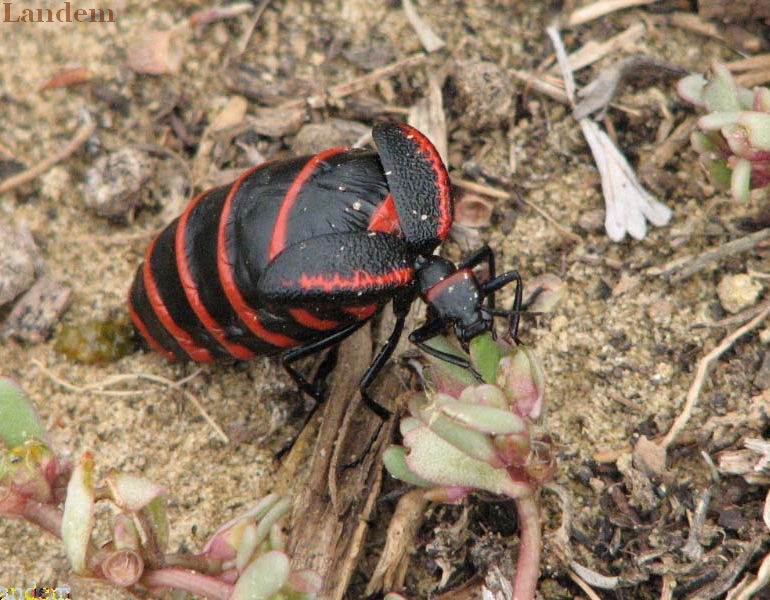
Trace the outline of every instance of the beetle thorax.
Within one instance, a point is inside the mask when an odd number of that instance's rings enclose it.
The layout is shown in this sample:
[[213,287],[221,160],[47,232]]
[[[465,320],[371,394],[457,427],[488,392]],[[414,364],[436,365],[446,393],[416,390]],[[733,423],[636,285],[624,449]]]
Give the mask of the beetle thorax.
[[492,316],[482,309],[483,295],[477,279],[470,269],[458,269],[449,261],[433,254],[418,260],[416,278],[418,283],[420,296],[431,308],[439,319],[454,327],[454,331],[459,340],[465,343],[482,332],[490,330],[492,326]]

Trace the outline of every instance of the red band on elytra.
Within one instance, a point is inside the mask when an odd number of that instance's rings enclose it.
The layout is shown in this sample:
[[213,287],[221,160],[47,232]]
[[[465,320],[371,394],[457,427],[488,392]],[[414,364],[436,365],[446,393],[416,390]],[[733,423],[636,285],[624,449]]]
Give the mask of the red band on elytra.
[[399,286],[406,285],[414,279],[414,268],[410,267],[404,268],[396,269],[381,275],[373,275],[362,270],[355,270],[352,276],[346,277],[338,273],[310,275],[302,274],[299,279],[300,287],[306,290],[321,290],[327,292],[331,292],[345,290],[349,291],[364,290],[368,288],[382,288],[390,285]]

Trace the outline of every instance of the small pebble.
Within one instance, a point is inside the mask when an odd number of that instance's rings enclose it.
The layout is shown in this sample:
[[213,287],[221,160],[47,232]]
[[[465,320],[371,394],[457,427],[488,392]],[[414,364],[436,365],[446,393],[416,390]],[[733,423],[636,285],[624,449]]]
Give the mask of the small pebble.
[[57,323],[69,304],[71,296],[71,289],[56,279],[44,274],[38,280],[17,302],[7,319],[3,331],[3,336],[11,336],[22,342],[29,343],[39,343],[45,341],[50,335],[52,327]]
[[133,148],[125,148],[98,159],[88,171],[86,177],[85,202],[87,207],[100,216],[116,219],[126,219],[129,215],[140,203],[140,193],[145,183],[151,178],[154,168],[153,162],[147,154]]
[[71,179],[69,173],[64,167],[58,166],[54,166],[51,170],[41,177],[41,195],[55,202],[57,202],[61,200],[65,192],[71,185]]
[[647,309],[647,316],[655,323],[661,325],[666,324],[670,321],[673,310],[673,304],[669,298],[662,298],[649,305]]
[[770,388],[770,350],[766,350],[762,363],[754,379],[754,385],[761,390],[765,390]]
[[728,275],[722,278],[717,287],[717,293],[721,304],[724,309],[731,314],[735,314],[753,305],[757,300],[759,295],[762,290],[762,284],[753,280],[748,274],[740,274],[736,275]]
[[34,282],[38,264],[40,260],[39,253],[31,234],[25,226],[15,228],[7,224],[0,223],[0,274],[0,306],[11,301],[29,288]]
[[604,225],[605,209],[595,209],[582,212],[578,219],[578,225],[587,232],[598,232],[603,230]]

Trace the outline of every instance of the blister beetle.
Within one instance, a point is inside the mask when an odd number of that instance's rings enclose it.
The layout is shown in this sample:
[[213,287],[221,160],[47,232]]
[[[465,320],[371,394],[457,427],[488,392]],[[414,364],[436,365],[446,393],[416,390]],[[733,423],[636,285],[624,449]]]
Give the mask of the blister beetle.
[[[369,399],[365,391],[392,353],[401,335],[409,305],[419,296],[430,305],[427,323],[412,333],[409,339],[427,351],[466,367],[468,362],[434,350],[424,343],[451,326],[462,343],[492,328],[493,314],[511,315],[510,333],[516,337],[522,283],[516,270],[495,278],[493,252],[486,246],[458,266],[431,253],[450,233],[453,205],[447,171],[436,149],[424,135],[408,125],[376,124],[372,133],[378,152],[333,147],[314,156],[267,163],[248,170],[233,184],[205,191],[193,199],[182,215],[167,226],[150,244],[129,292],[128,304],[133,323],[150,345],[171,359],[190,359],[202,362],[228,356],[244,360],[260,355],[283,353],[282,363],[300,389],[319,400],[320,391],[291,366],[294,361],[335,345],[361,327],[388,302],[393,302],[397,325],[362,378],[360,388],[365,401],[382,417],[388,413]],[[518,281],[514,311],[496,311],[493,292],[513,280]],[[486,261],[491,279],[481,284],[470,269]]]

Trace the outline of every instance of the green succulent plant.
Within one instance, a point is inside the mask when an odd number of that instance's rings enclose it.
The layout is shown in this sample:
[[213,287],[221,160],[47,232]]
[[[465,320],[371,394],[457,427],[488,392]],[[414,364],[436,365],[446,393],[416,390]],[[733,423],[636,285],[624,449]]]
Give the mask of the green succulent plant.
[[689,75],[678,83],[678,92],[682,98],[707,112],[697,120],[697,129],[691,134],[691,142],[712,180],[717,184],[730,187],[733,197],[742,201],[748,200],[751,189],[763,188],[770,185],[770,87],[757,87],[751,90],[738,86],[727,67],[719,63],[714,63],[709,80],[700,74]]

